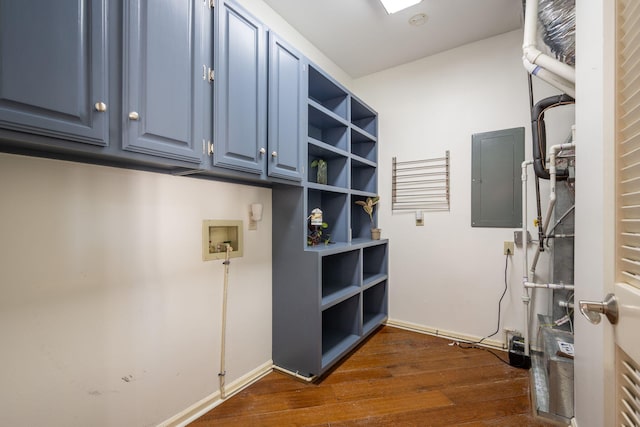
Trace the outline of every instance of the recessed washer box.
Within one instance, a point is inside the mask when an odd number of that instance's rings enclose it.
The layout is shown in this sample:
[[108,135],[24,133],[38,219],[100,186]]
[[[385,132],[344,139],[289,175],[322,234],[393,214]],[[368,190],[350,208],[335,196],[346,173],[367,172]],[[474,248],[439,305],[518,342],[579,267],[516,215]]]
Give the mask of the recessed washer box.
[[225,259],[227,244],[232,247],[230,258],[243,257],[243,221],[239,220],[204,220],[202,232],[202,245],[203,261]]

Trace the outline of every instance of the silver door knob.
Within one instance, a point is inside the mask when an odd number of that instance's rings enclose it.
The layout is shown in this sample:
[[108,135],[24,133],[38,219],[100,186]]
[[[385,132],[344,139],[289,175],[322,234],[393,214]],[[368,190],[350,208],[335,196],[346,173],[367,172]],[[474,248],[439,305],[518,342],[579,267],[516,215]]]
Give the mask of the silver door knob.
[[263,147],[264,148],[260,148],[259,152],[262,156],[263,155],[266,153],[266,149]]
[[598,324],[601,320],[601,314],[605,315],[611,324],[616,324],[618,320],[618,307],[617,300],[614,295],[609,293],[602,302],[588,301],[580,300],[579,303],[580,311],[584,317],[588,319],[593,324]]
[[275,158],[277,157],[277,152],[275,151],[274,150],[271,154],[272,157]]
[[105,112],[107,109],[107,105],[103,102],[96,102],[94,106],[96,111],[101,112]]
[[139,114],[137,112],[133,111],[128,114],[128,118],[131,120],[139,120]]

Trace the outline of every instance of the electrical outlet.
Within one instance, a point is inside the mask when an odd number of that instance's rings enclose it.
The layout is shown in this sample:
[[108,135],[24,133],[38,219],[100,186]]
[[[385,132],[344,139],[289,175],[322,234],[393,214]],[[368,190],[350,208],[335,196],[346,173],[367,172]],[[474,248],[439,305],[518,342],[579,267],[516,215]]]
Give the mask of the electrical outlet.
[[503,252],[504,255],[513,255],[514,253],[514,242],[512,241],[504,241]]

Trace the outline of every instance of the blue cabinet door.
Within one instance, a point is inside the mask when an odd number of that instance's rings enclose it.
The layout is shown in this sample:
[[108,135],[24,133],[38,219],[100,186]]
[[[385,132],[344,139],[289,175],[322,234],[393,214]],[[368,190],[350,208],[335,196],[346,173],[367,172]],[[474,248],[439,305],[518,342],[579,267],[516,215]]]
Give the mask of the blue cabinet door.
[[132,0],[125,3],[124,14],[124,53],[123,150],[138,152],[196,163],[201,163],[206,122],[203,111],[205,102],[210,102],[211,91],[204,59],[206,42],[203,33],[204,20],[212,18],[212,12],[204,2],[177,0],[166,0],[158,3],[144,0]]
[[303,148],[306,144],[306,113],[305,109],[307,64],[303,56],[284,42],[276,34],[269,32],[269,80],[268,123],[268,142],[269,146],[268,161],[268,176],[302,181]]
[[266,103],[267,90],[266,47],[265,29],[262,24],[233,2],[218,1],[216,5],[216,34],[217,38],[214,53],[215,84],[214,91],[214,134],[213,165],[263,175],[265,158],[267,154]]
[[45,1],[29,0],[0,0],[0,127],[13,130],[102,146],[108,145],[108,117],[109,105],[108,95],[106,10],[106,0]]

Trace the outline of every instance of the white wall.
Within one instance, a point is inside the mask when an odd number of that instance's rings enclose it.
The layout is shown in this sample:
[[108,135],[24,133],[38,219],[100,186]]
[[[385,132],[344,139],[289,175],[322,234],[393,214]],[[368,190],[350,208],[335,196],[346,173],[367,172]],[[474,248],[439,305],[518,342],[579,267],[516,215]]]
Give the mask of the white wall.
[[[503,253],[503,241],[513,240],[513,229],[471,227],[471,134],[515,127],[526,127],[526,157],[531,159],[529,102],[526,75],[521,62],[522,33],[514,31],[365,77],[354,81],[355,93],[379,112],[379,158],[380,224],[383,229],[383,236],[391,239],[390,274],[390,317],[395,320],[476,337],[484,337],[496,330],[498,300],[504,288],[505,257]],[[391,158],[395,156],[401,161],[443,156],[447,149],[451,152],[451,212],[425,213],[425,227],[414,226],[414,213],[391,213]],[[508,263],[509,288],[502,305],[502,327],[522,329],[522,251],[516,248],[516,253]],[[548,144],[563,142],[569,133],[573,110],[570,106],[568,111],[547,114],[547,118],[566,124],[549,137]],[[536,100],[556,92],[544,84],[535,84]],[[535,205],[533,179],[529,179],[530,209],[529,219],[533,219]],[[546,254],[538,270],[543,280],[548,273]],[[504,335],[500,334],[495,337],[501,341]],[[554,125],[548,128],[553,133]]]
[[[269,189],[37,158],[0,154],[0,272],[0,335],[3,345],[0,354],[0,425],[97,426],[132,426],[155,425],[218,390],[223,272],[222,261],[202,262],[201,231],[203,219],[239,219],[244,221],[244,257],[231,260],[228,311],[227,384],[271,360],[271,193]],[[264,217],[257,231],[246,231],[249,203],[264,203]]]

